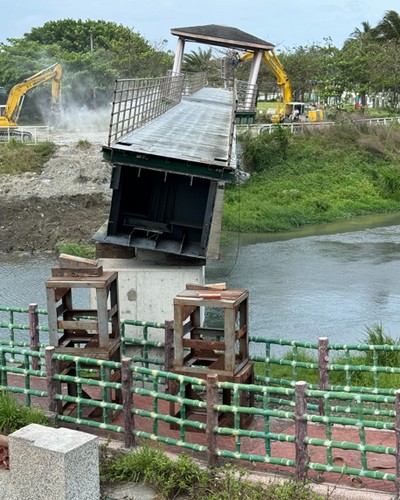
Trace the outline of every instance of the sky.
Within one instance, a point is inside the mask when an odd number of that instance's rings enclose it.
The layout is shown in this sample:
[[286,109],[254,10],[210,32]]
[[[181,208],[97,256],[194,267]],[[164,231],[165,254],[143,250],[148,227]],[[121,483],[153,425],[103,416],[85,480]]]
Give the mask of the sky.
[[[274,44],[278,51],[286,51],[301,46],[316,44],[323,45],[325,39],[330,38],[334,46],[341,48],[344,42],[356,28],[362,29],[362,22],[367,21],[374,27],[390,9],[400,13],[399,0],[250,0],[246,3],[242,0],[58,0],[14,0],[1,10],[0,42],[6,43],[8,38],[20,38],[34,27],[41,27],[46,22],[64,19],[99,20],[114,22],[130,28],[152,43],[158,44],[166,39],[165,50],[175,51],[177,38],[169,33],[172,28],[215,24],[232,26]],[[187,44],[185,51],[195,50],[196,46]]]

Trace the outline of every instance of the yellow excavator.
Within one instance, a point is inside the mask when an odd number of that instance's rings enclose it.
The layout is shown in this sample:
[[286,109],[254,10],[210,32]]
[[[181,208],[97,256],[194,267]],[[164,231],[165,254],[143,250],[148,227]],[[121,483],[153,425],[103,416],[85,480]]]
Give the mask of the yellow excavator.
[[17,84],[12,88],[9,94],[5,105],[0,106],[0,141],[6,137],[9,137],[24,141],[32,141],[32,135],[27,131],[19,130],[17,124],[24,99],[27,91],[39,85],[48,81],[52,82],[51,97],[51,106],[50,119],[53,121],[58,118],[61,112],[61,88],[62,66],[57,63],[39,72]]
[[[271,116],[272,123],[279,123],[287,121],[307,120],[313,122],[322,121],[324,117],[323,109],[307,109],[306,104],[302,102],[297,102],[293,101],[291,84],[287,74],[284,69],[274,50],[263,52],[263,61],[276,78],[277,84],[281,90],[282,98],[282,102],[278,101],[277,106],[277,113]],[[245,61],[253,58],[254,54],[247,52],[239,56],[239,61]]]

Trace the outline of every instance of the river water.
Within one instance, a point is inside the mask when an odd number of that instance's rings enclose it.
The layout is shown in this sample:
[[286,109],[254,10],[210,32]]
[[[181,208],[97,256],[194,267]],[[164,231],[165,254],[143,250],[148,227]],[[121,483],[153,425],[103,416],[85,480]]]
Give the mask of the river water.
[[[396,339],[400,333],[400,215],[361,218],[344,223],[305,228],[301,231],[281,234],[232,235],[232,242],[223,247],[221,260],[212,262],[206,268],[206,282],[226,282],[229,288],[247,288],[250,293],[250,334],[273,338],[282,338],[306,341],[317,341],[320,336],[327,336],[331,342],[356,343],[363,341],[367,327],[377,324],[382,325],[385,332]],[[29,303],[35,302],[46,309],[45,284],[56,261],[53,254],[33,255],[10,255],[0,254],[0,305],[27,307]]]

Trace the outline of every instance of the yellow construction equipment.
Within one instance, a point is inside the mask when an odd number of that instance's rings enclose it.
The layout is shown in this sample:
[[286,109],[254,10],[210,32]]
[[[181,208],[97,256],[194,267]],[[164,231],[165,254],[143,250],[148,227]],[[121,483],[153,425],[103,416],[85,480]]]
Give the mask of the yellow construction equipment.
[[[277,103],[277,113],[271,116],[271,120],[274,124],[286,121],[308,120],[314,122],[324,120],[323,109],[307,109],[307,105],[302,102],[297,102],[293,101],[292,92],[292,86],[287,74],[275,52],[272,50],[263,52],[262,59],[268,68],[276,78],[277,84],[281,91],[282,100]],[[239,61],[245,61],[253,58],[254,53],[246,52],[239,57]]]
[[18,123],[19,116],[26,93],[33,88],[48,81],[52,81],[51,104],[50,118],[53,120],[58,117],[61,111],[61,88],[62,66],[57,63],[49,67],[24,80],[13,87],[9,94],[5,105],[0,106],[0,139],[5,136],[20,139],[18,140],[29,141],[33,138],[29,132],[18,130]]

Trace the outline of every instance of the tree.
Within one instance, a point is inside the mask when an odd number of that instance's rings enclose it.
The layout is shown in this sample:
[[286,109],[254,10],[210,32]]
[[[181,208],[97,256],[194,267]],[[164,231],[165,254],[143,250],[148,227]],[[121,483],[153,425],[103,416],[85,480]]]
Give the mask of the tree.
[[397,46],[400,42],[400,16],[395,10],[391,10],[386,12],[385,16],[383,18],[376,27],[376,34],[378,39],[384,42],[393,41]]
[[325,45],[321,45],[313,44],[309,46],[302,46],[296,47],[285,53],[278,55],[288,75],[292,85],[293,93],[293,99],[303,101],[308,97],[312,100],[320,99],[323,100],[327,97],[326,90],[329,89],[329,95],[336,91],[337,79],[337,70],[336,63],[339,50],[333,46],[329,38],[325,40]]
[[370,23],[368,21],[364,21],[361,23],[362,29],[358,28],[355,28],[354,32],[352,32],[346,42],[350,42],[353,40],[361,40],[367,37],[370,37],[375,38],[376,36],[376,29],[372,27]]
[[[112,22],[87,20],[89,21],[66,19],[44,23],[43,27],[34,28],[21,39],[10,39],[8,44],[2,44],[0,52],[0,84],[9,90],[17,83],[36,72],[45,68],[56,62],[62,63],[63,69],[63,103],[73,103],[80,107],[93,102],[93,96],[100,100],[99,104],[110,102],[115,80],[121,78],[163,76],[172,65],[172,55],[152,46],[147,40],[131,29]],[[40,90],[35,89],[32,93]]]
[[215,85],[219,85],[221,81],[221,60],[213,58],[213,51],[211,47],[207,49],[198,48],[198,50],[184,54],[183,59],[182,70],[186,72],[202,72],[206,73],[209,86]]

